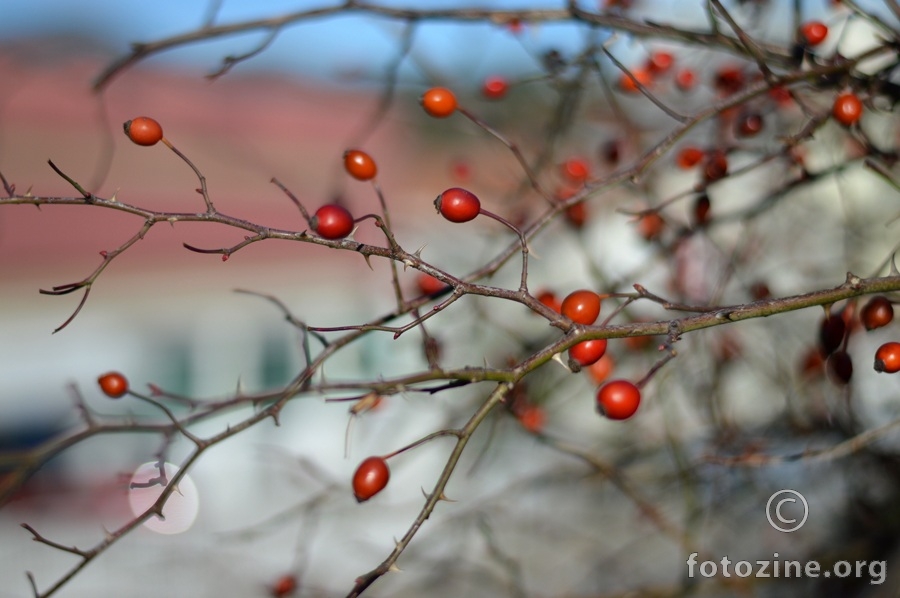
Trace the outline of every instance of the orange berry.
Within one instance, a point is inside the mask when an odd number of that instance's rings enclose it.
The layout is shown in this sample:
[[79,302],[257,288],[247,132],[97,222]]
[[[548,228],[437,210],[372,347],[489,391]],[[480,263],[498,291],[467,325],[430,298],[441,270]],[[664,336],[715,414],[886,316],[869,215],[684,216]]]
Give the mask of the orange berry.
[[139,117],[126,121],[123,125],[124,131],[131,141],[138,145],[145,146],[153,146],[163,138],[163,133],[161,125],[154,119],[147,117]]
[[595,383],[600,384],[608,378],[614,369],[614,362],[611,356],[606,352],[598,361],[586,368],[589,375]]
[[799,33],[802,40],[803,40],[810,46],[814,46],[820,44],[828,36],[828,27],[823,23],[819,21],[811,21],[801,25]]
[[98,378],[98,383],[101,389],[108,397],[116,399],[125,395],[129,389],[128,379],[122,374],[118,372],[110,372],[103,375]]
[[645,68],[638,68],[631,71],[633,78],[623,71],[619,78],[619,88],[626,93],[637,93],[641,90],[635,82],[635,79],[642,87],[648,87],[652,81],[652,76],[649,70]]
[[540,406],[534,405],[525,405],[520,407],[517,413],[518,422],[528,431],[535,434],[539,433],[543,430],[546,420],[546,416],[544,411]]
[[847,92],[841,94],[835,99],[832,110],[832,113],[835,120],[842,125],[848,127],[854,124],[860,120],[862,113],[863,107],[862,103],[854,93]]
[[365,152],[360,150],[350,149],[343,154],[345,170],[353,177],[361,181],[365,181],[373,179],[377,173],[377,166],[373,158]]
[[422,96],[420,101],[425,111],[431,116],[437,118],[446,118],[453,114],[457,108],[457,101],[453,92],[446,88],[442,87],[435,87],[426,91]]

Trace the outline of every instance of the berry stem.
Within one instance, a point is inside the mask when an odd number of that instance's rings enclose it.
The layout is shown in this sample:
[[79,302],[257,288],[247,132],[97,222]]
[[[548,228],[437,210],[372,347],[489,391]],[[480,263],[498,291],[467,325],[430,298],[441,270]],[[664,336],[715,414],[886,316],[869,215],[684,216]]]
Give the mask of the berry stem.
[[278,179],[273,177],[270,181],[280,188],[296,206],[309,227],[312,227],[311,217],[306,209],[296,196],[282,183]]
[[504,144],[513,154],[521,166],[533,189],[539,193],[551,207],[557,203],[552,194],[543,188],[518,146],[498,131],[466,109],[460,107],[456,109],[468,119]]
[[213,214],[217,213],[209,196],[207,187],[206,178],[190,159],[173,145],[166,137],[162,137],[160,141],[168,147],[190,167],[198,178],[200,185],[200,192],[205,202],[208,214]]
[[520,240],[522,257],[522,268],[520,282],[520,292],[527,293],[528,256],[529,252],[527,241],[523,233],[520,229],[504,218],[483,208],[478,211],[483,215],[493,219],[503,224],[514,232]]

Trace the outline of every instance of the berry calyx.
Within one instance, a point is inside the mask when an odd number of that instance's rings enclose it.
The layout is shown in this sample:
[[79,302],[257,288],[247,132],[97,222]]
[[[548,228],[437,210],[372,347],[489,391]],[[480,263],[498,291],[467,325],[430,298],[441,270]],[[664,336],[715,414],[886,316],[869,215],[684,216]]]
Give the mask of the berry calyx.
[[147,117],[138,117],[127,121],[123,125],[124,131],[131,141],[138,145],[145,146],[153,146],[163,138],[163,133],[161,125],[154,119]]
[[421,97],[420,102],[426,112],[431,116],[437,118],[446,118],[453,114],[457,108],[457,101],[453,92],[446,88],[442,87],[435,87],[426,91]]
[[574,322],[579,324],[590,325],[595,322],[600,313],[601,307],[601,299],[599,295],[589,290],[576,290],[568,295],[563,301],[561,307],[561,313]]
[[848,127],[854,124],[860,120],[862,113],[863,107],[862,103],[854,93],[846,92],[836,96],[832,110],[832,114],[835,120],[842,125]]
[[311,220],[310,224],[313,230],[323,238],[331,240],[341,239],[349,235],[352,231],[354,227],[354,219],[350,212],[342,206],[335,204],[326,204],[318,209]]
[[352,485],[355,498],[360,503],[368,500],[377,494],[385,488],[389,481],[390,473],[386,460],[382,457],[374,456],[366,459],[359,465],[353,477]]
[[373,179],[377,173],[377,166],[373,158],[365,152],[360,150],[351,149],[346,151],[343,156],[345,169],[351,176],[360,181],[365,181]]
[[446,190],[436,198],[434,203],[437,211],[449,221],[457,223],[461,223],[469,221],[477,217],[481,210],[480,201],[477,196],[467,190],[460,188],[451,188]]
[[129,384],[127,378],[122,374],[118,372],[110,372],[103,375],[98,378],[98,383],[102,391],[110,398],[117,399],[125,395],[129,389]]
[[482,93],[487,99],[496,100],[502,99],[506,94],[508,90],[508,83],[503,77],[497,76],[489,76],[484,80],[482,87]]
[[584,341],[572,346],[569,350],[569,359],[582,367],[590,366],[600,360],[607,350],[607,339],[593,339]]
[[875,355],[874,368],[876,372],[883,373],[895,373],[900,371],[900,343],[896,342],[887,342],[879,347]]
[[641,395],[639,388],[629,381],[620,379],[608,382],[599,389],[596,396],[597,409],[600,414],[612,420],[625,420],[634,415],[640,405]]
[[810,21],[801,25],[799,30],[800,38],[809,46],[815,46],[821,43],[828,36],[828,27],[823,23],[819,21]]
[[890,323],[893,319],[894,313],[892,304],[886,297],[880,296],[876,296],[868,301],[860,313],[860,319],[867,331],[882,327]]

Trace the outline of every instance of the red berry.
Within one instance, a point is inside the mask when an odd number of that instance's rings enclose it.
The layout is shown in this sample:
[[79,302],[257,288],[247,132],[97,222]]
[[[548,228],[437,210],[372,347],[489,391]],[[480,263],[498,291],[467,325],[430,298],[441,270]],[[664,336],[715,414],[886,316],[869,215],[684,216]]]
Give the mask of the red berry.
[[812,46],[820,44],[828,36],[828,27],[823,23],[819,21],[810,21],[801,25],[799,33],[800,33],[800,37],[807,45]]
[[543,290],[536,295],[537,300],[557,313],[560,313],[562,308],[561,302],[560,302],[555,293],[549,290]]
[[879,347],[875,356],[874,368],[876,372],[885,373],[895,373],[900,371],[900,343],[896,342],[887,342]]
[[687,91],[693,88],[696,83],[696,75],[691,69],[681,69],[675,76],[675,85],[682,91]]
[[723,150],[716,150],[709,153],[705,162],[703,171],[705,180],[711,182],[724,178],[728,172],[728,162],[726,154]]
[[743,72],[737,67],[725,67],[717,71],[714,80],[714,85],[716,89],[724,95],[732,95],[742,90],[745,84],[745,77]]
[[611,420],[622,420],[630,418],[637,410],[640,404],[641,398],[640,390],[632,382],[625,380],[613,380],[602,386],[597,392],[596,399],[598,412]]
[[788,105],[792,100],[792,96],[790,90],[782,86],[776,86],[769,89],[768,94],[771,99],[778,105]]
[[332,240],[344,238],[352,232],[354,225],[354,219],[350,212],[342,206],[335,204],[328,204],[319,208],[316,212],[311,221],[311,227],[322,237],[326,239]]
[[610,355],[607,353],[596,362],[587,368],[588,373],[595,383],[600,384],[606,380],[612,372],[614,368],[614,362]]
[[886,297],[880,296],[876,296],[867,302],[860,314],[860,319],[867,330],[871,330],[885,326],[891,322],[894,314],[892,304]]
[[160,124],[154,119],[147,117],[138,117],[125,122],[123,126],[125,134],[136,144],[143,146],[153,146],[163,138],[163,132]]
[[584,202],[572,205],[566,208],[564,213],[566,220],[571,226],[577,230],[579,230],[584,227],[588,218],[587,208]]
[[752,298],[756,301],[766,299],[771,297],[771,290],[765,281],[755,281],[750,286],[748,290]]
[[122,374],[118,372],[110,372],[103,375],[98,378],[98,383],[101,389],[108,397],[116,399],[122,397],[128,392],[129,386],[127,378]]
[[650,241],[659,238],[665,225],[665,222],[658,212],[650,212],[640,217],[638,221],[638,232],[645,240]]
[[844,385],[849,384],[853,371],[852,359],[846,351],[840,350],[831,354],[828,358],[826,364],[828,373],[834,383]]
[[570,360],[575,362],[582,367],[590,366],[600,360],[606,352],[607,346],[607,339],[594,339],[581,342],[572,346],[569,350],[569,356]]
[[693,208],[693,218],[695,226],[700,227],[705,226],[708,222],[710,218],[711,203],[708,194],[702,194],[696,198]]
[[298,585],[296,577],[292,575],[286,574],[278,579],[271,589],[271,596],[274,598],[282,598],[293,595],[296,592]]
[[567,160],[562,164],[561,169],[563,175],[571,182],[579,184],[584,182],[590,176],[590,167],[584,159],[576,157]]
[[373,179],[377,173],[377,165],[370,155],[360,150],[351,149],[345,152],[343,156],[345,169],[351,176],[361,181],[365,181]]
[[424,272],[420,272],[417,277],[417,285],[421,293],[427,295],[431,295],[439,292],[447,288],[447,285],[434,277]]
[[580,324],[589,325],[593,324],[599,315],[601,308],[601,300],[599,295],[589,290],[578,290],[569,294],[563,301],[561,308],[561,313],[572,321]]
[[663,51],[655,51],[650,54],[647,61],[647,69],[654,74],[661,74],[667,72],[672,67],[674,60],[671,53]]
[[359,465],[353,477],[352,485],[355,498],[360,503],[370,499],[384,489],[389,482],[390,472],[386,461],[383,457],[374,456],[366,459]]
[[649,70],[645,68],[638,68],[631,71],[632,78],[626,73],[621,73],[619,80],[619,88],[626,93],[638,93],[640,89],[634,80],[644,87],[648,87],[652,81],[652,76]]
[[457,101],[453,92],[446,88],[440,87],[435,87],[426,91],[422,96],[420,101],[425,111],[431,116],[437,118],[443,118],[448,117],[454,113],[457,108]]
[[508,83],[503,77],[497,76],[490,76],[485,79],[482,88],[482,94],[487,98],[493,100],[498,100],[503,98],[506,94],[508,90]]
[[469,221],[477,217],[481,210],[480,201],[476,195],[462,188],[449,188],[437,197],[434,203],[438,212],[451,222],[460,223]]
[[598,153],[602,160],[611,165],[616,165],[620,161],[624,143],[618,139],[611,139],[602,144]]
[[539,433],[543,430],[546,420],[546,415],[543,409],[537,405],[527,404],[519,408],[516,415],[521,425],[528,431],[535,434]]
[[699,148],[692,146],[688,146],[681,149],[677,155],[676,159],[677,165],[681,168],[686,170],[698,164],[702,160],[705,155],[705,152]]
[[856,95],[847,91],[837,96],[834,102],[832,112],[834,119],[844,126],[848,127],[854,124],[860,120],[862,113],[863,107],[862,103]]
[[820,348],[824,356],[829,355],[839,348],[843,341],[846,331],[846,324],[843,318],[839,315],[830,315],[820,322],[819,338]]
[[800,374],[805,378],[811,378],[816,377],[821,373],[824,363],[821,351],[817,348],[811,346],[802,356],[799,363]]
[[735,125],[737,135],[744,137],[753,137],[760,133],[764,124],[764,120],[761,114],[754,112],[748,112],[740,115]]

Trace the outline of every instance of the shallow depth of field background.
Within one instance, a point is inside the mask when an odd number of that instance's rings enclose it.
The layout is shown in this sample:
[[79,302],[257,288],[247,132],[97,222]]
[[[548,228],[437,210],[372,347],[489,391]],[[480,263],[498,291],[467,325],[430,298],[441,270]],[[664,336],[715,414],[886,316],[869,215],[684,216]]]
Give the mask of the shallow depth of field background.
[[[396,58],[404,28],[396,22],[350,15],[288,28],[268,51],[213,82],[204,79],[225,55],[246,52],[260,36],[229,38],[167,52],[124,72],[100,97],[90,93],[90,81],[132,41],[147,41],[198,27],[209,8],[205,3],[158,2],[148,6],[97,0],[93,2],[7,2],[0,10],[0,171],[20,189],[43,195],[75,194],[46,164],[48,158],[96,194],[159,209],[202,211],[194,174],[165,147],[134,147],[121,133],[121,122],[142,114],[161,120],[167,137],[202,169],[219,210],[252,220],[297,228],[302,220],[271,178],[278,177],[311,209],[340,196],[358,214],[378,211],[372,187],[349,179],[340,167],[343,150],[358,144],[375,157],[399,241],[442,267],[462,275],[488,260],[512,239],[492,220],[456,227],[434,214],[432,199],[448,186],[462,185],[479,193],[488,209],[511,217],[521,208],[505,199],[522,175],[507,149],[462,118],[430,121],[416,104],[422,89],[437,83],[453,85],[468,108],[520,141],[526,151],[542,142],[538,125],[553,97],[539,82],[518,84],[503,102],[488,102],[477,95],[482,78],[495,73],[519,82],[541,72],[540,57],[546,50],[576,51],[590,35],[583,28],[528,24],[518,35],[496,25],[423,24],[417,31],[391,108],[373,122],[388,64]],[[137,219],[101,210],[15,206],[0,211],[0,449],[21,448],[76,424],[72,384],[99,413],[156,416],[143,404],[102,398],[95,378],[108,370],[124,371],[137,389],[151,382],[176,393],[211,398],[285,384],[301,366],[297,333],[270,302],[234,289],[275,295],[311,326],[363,323],[392,308],[388,264],[305,244],[262,242],[222,259],[185,251],[182,242],[211,248],[237,243],[240,232],[187,224],[154,231],[102,274],[82,312],[66,330],[50,334],[74,309],[78,298],[40,296],[37,289],[79,280],[96,266],[99,251],[116,247],[137,230]],[[392,460],[392,483],[376,500],[357,506],[350,492],[349,477],[364,456],[388,452],[431,431],[463,422],[486,391],[477,385],[437,395],[396,396],[354,422],[345,458],[346,406],[309,398],[292,402],[277,428],[267,422],[211,450],[191,474],[201,497],[198,520],[178,537],[139,530],[86,568],[61,596],[261,596],[283,572],[302,577],[302,596],[337,595],[385,556],[412,520],[443,462],[450,443],[435,442]],[[697,462],[710,447],[704,422],[687,417],[697,392],[726,397],[720,408],[738,428],[765,430],[774,438],[768,452],[796,453],[811,444],[776,441],[785,404],[825,413],[846,398],[825,383],[811,400],[794,376],[797,357],[814,341],[818,309],[688,335],[678,349],[682,355],[650,384],[641,417],[623,426],[595,417],[592,382],[549,364],[528,388],[548,409],[547,433],[592,449],[624,469],[658,512],[685,526],[714,555],[739,559],[808,557],[854,522],[846,510],[856,481],[889,492],[883,472],[841,461],[733,471],[713,466],[679,469],[682,462]],[[499,416],[479,431],[448,489],[453,502],[440,505],[393,573],[370,589],[372,596],[448,595],[577,596],[671,587],[686,575],[683,552],[609,482],[522,432],[513,418]],[[88,441],[48,464],[0,514],[0,598],[29,595],[26,569],[45,587],[71,566],[74,558],[34,542],[18,524],[27,522],[56,542],[88,546],[129,518],[125,482],[160,447],[159,438],[124,435]],[[797,194],[781,211],[759,218],[754,233],[764,258],[742,274],[767,280],[776,296],[839,285],[847,269],[869,276],[887,256],[897,236],[882,214],[898,210],[897,192],[857,165]],[[558,222],[534,243],[529,287],[568,290],[616,280],[666,293],[666,270],[620,208],[643,208],[641,195],[625,187],[591,203],[592,220],[580,233]],[[555,339],[545,323],[522,309],[468,296],[427,326],[444,343],[447,366],[501,364],[527,340]],[[326,365],[325,375],[336,380],[387,377],[426,367],[417,330],[398,340],[372,333]],[[851,341],[860,358],[851,390],[861,421],[874,427],[897,417],[898,381],[873,373],[867,356],[893,332],[885,331]],[[592,94],[558,156],[585,155],[602,171],[598,148],[624,134],[598,93]],[[684,285],[704,298],[726,264],[720,249],[741,233],[737,224],[686,246]],[[780,535],[765,524],[765,499],[786,485],[803,491],[813,506],[804,534]],[[779,173],[772,167],[724,182],[713,191],[716,210],[738,210]],[[673,123],[641,98],[624,104],[649,141],[662,136]],[[826,129],[807,155],[811,170],[847,159],[839,130]],[[708,379],[710,351],[731,334],[747,351],[714,385]],[[293,4],[224,1],[218,22],[295,10]],[[651,186],[660,198],[692,185],[694,174],[673,171],[671,155],[662,159]],[[638,2],[679,25],[703,20],[700,2]],[[625,349],[610,343],[610,352],[624,358],[617,376],[639,378],[654,361],[653,353],[624,360]],[[622,61],[639,60],[653,43],[623,40],[611,46]],[[758,25],[770,37],[791,37],[780,7]],[[678,50],[677,59],[703,70],[709,56],[698,50]],[[516,285],[517,259],[490,283]],[[866,126],[893,134],[889,115],[873,115]],[[355,238],[375,243],[382,239],[368,220]],[[196,433],[215,433],[229,422],[218,421]],[[176,444],[168,460],[177,463],[186,447]],[[823,447],[835,439],[817,435],[809,443]],[[699,105],[712,96],[701,88],[692,99]],[[824,3],[810,2],[805,14],[816,16]],[[625,140],[625,161],[639,152]],[[646,309],[646,319],[665,317],[660,310]],[[416,279],[410,271],[402,280],[411,291]],[[697,140],[713,134],[701,126]]]

